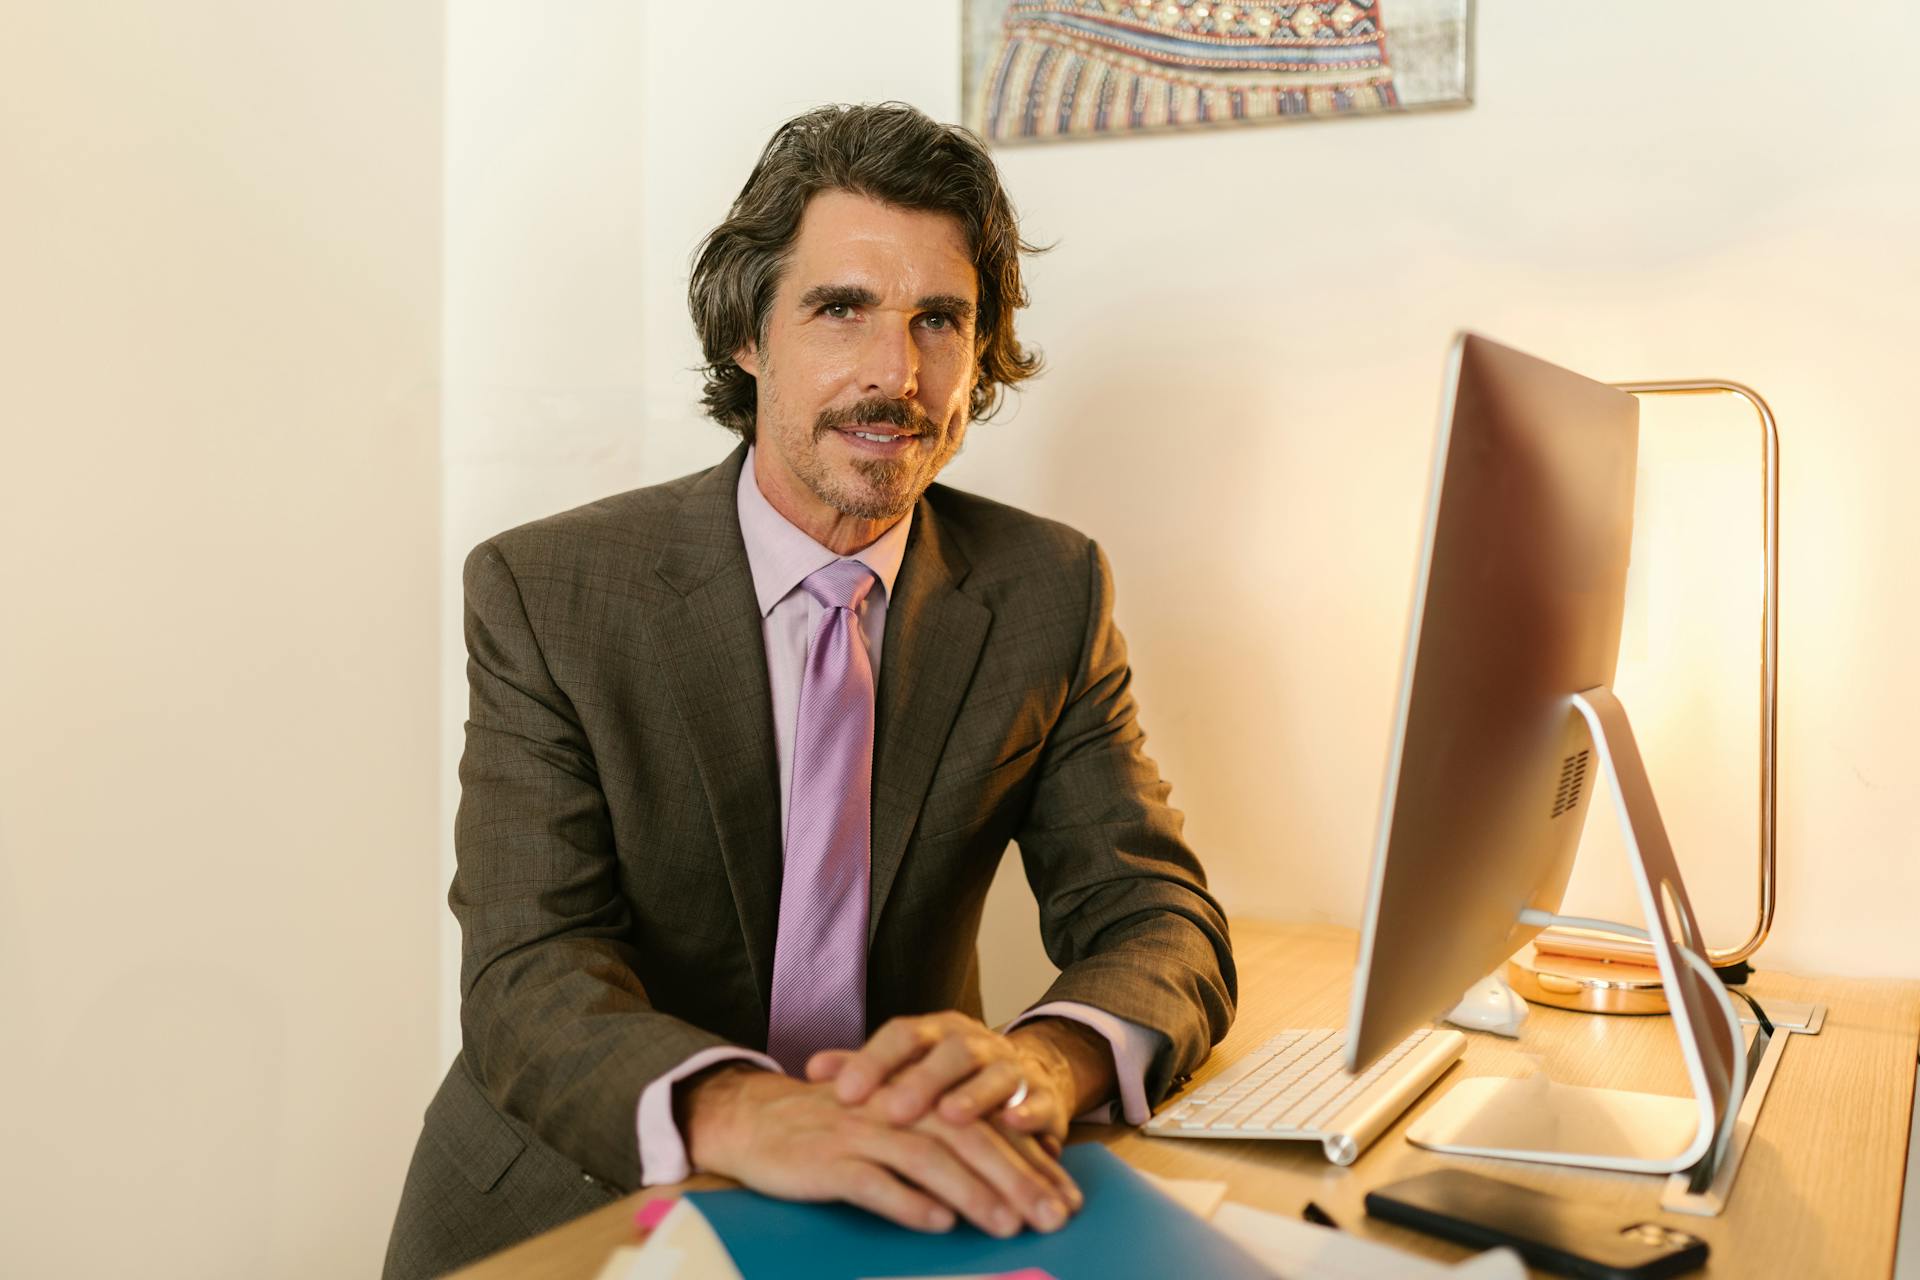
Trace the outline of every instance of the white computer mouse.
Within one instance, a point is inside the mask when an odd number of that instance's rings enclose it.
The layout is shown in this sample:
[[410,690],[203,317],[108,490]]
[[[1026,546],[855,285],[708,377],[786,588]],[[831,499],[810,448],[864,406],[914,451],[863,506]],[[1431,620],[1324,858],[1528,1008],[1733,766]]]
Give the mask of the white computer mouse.
[[1517,1039],[1528,1013],[1527,1003],[1514,992],[1500,973],[1496,971],[1470,988],[1444,1020],[1466,1029],[1484,1031]]

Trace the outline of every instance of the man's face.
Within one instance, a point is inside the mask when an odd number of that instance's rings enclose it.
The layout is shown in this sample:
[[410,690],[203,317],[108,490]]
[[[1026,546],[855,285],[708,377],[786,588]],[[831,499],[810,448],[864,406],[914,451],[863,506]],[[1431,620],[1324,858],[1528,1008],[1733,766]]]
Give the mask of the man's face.
[[812,197],[804,212],[766,322],[764,340],[735,352],[736,361],[757,380],[756,480],[774,508],[818,541],[843,554],[864,547],[904,515],[962,445],[975,373],[976,275],[959,221],[943,214],[903,209],[850,193],[831,190]]

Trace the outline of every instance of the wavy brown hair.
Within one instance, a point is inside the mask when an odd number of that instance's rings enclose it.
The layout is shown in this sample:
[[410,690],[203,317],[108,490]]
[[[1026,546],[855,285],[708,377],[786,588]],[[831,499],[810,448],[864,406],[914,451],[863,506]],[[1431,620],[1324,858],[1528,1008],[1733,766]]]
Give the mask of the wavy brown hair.
[[1020,238],[1017,220],[991,159],[977,137],[961,127],[939,124],[908,104],[889,103],[821,106],[784,123],[772,136],[725,219],[705,238],[696,255],[689,288],[689,308],[703,348],[703,403],[710,416],[751,443],[754,437],[758,384],[733,358],[744,345],[764,342],[768,313],[809,199],[822,191],[845,191],[908,209],[948,214],[962,226],[977,275],[976,369],[969,410],[975,419],[992,415],[1004,389],[1038,373],[1039,355],[1018,345],[1013,312],[1029,302],[1021,280],[1020,253],[1039,250]]

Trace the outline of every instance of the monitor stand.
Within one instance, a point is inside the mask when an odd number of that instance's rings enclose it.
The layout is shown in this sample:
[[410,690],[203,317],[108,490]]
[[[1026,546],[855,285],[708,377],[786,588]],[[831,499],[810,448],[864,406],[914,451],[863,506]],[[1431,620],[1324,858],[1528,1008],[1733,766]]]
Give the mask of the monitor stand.
[[[1642,1173],[1675,1173],[1725,1149],[1745,1086],[1746,1056],[1739,1020],[1723,985],[1714,975],[1622,704],[1604,685],[1573,696],[1573,710],[1584,718],[1613,791],[1638,898],[1679,1039],[1693,1097],[1677,1097],[1559,1084],[1539,1075],[1517,1079],[1480,1077],[1459,1081],[1414,1123],[1406,1136],[1415,1145],[1441,1152]],[[1551,918],[1541,914],[1522,922],[1545,925]]]

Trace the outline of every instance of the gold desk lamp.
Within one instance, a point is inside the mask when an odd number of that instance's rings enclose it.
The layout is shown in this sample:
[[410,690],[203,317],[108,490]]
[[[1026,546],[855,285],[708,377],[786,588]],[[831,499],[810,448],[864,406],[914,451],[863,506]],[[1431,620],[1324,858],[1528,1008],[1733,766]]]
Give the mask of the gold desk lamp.
[[[1768,937],[1776,903],[1776,767],[1778,537],[1778,433],[1773,413],[1761,396],[1743,384],[1717,379],[1616,383],[1616,388],[1638,396],[1730,394],[1746,399],[1759,418],[1763,445],[1764,577],[1761,619],[1759,778],[1759,916],[1749,939],[1728,950],[1708,948],[1709,959],[1718,971],[1742,966]],[[1596,930],[1555,927],[1547,930],[1507,962],[1508,983],[1528,1001],[1588,1012],[1620,1014],[1660,1014],[1669,1009],[1650,947],[1644,942]]]

